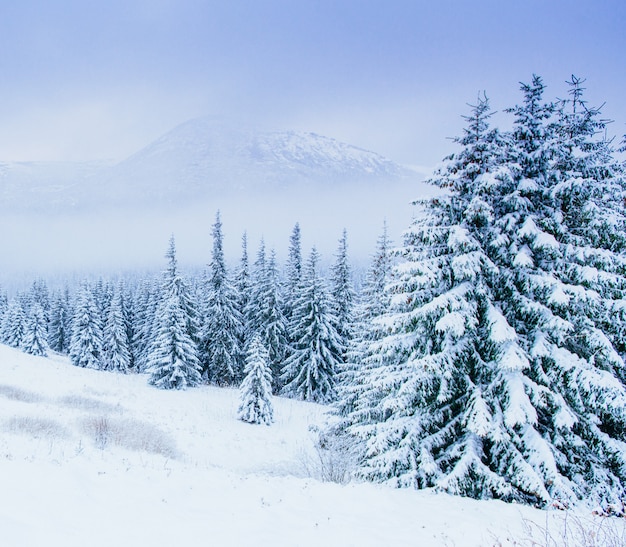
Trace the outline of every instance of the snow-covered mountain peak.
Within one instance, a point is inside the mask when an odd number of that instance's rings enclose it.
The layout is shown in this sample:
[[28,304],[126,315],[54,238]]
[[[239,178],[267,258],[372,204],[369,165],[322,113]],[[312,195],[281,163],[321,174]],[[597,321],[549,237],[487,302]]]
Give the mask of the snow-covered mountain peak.
[[179,186],[183,184],[198,187],[209,184],[213,192],[216,188],[210,181],[222,181],[222,190],[227,186],[240,189],[252,186],[287,187],[306,182],[316,184],[331,181],[338,183],[370,180],[376,178],[393,179],[407,175],[405,170],[382,156],[333,139],[312,133],[289,131],[270,131],[247,125],[238,125],[219,119],[208,117],[191,120],[180,125],[120,164],[120,169],[131,171],[136,181],[147,177],[154,184],[155,179],[176,178]]

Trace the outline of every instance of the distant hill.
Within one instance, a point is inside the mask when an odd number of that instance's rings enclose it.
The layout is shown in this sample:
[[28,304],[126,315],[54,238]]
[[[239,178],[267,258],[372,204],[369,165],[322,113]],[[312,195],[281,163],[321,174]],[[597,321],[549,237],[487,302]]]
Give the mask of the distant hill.
[[296,221],[302,226],[304,253],[313,245],[330,261],[342,231],[347,228],[352,259],[368,260],[386,219],[390,236],[397,243],[410,222],[413,210],[410,202],[433,190],[421,182],[421,176],[375,153],[317,134],[288,131],[269,131],[225,122],[214,118],[202,118],[183,123],[122,162],[61,163],[47,162],[0,163],[0,234],[0,254],[4,266],[0,270],[0,284],[22,278],[48,271],[106,271],[115,268],[160,267],[166,243],[172,233],[176,235],[182,261],[199,266],[210,261],[211,227],[217,210],[221,211],[226,239],[226,251],[231,261],[239,259],[241,234],[245,231],[250,235],[250,252],[254,253],[261,237],[281,255],[286,252],[289,236]]
[[216,118],[207,117],[192,120],[182,124],[120,163],[114,165],[103,163],[64,163],[40,162],[0,164],[0,210],[23,211],[45,210],[58,212],[99,210],[109,207],[151,207],[160,203],[169,206],[182,205],[219,197],[271,194],[307,190],[318,192],[355,185],[360,188],[382,187],[416,177],[414,173],[379,155],[333,139],[311,133],[287,131],[270,131],[233,124]]

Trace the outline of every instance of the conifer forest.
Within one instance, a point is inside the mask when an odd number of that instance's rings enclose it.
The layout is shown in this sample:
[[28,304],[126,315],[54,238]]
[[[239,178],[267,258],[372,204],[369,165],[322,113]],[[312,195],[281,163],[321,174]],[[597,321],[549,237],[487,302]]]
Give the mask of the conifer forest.
[[476,499],[497,499],[540,507],[566,507],[584,500],[599,505],[608,513],[623,514],[626,494],[626,167],[622,158],[623,143],[609,135],[609,122],[585,97],[584,80],[572,75],[564,98],[550,98],[539,75],[520,87],[518,103],[502,112],[492,112],[488,96],[481,93],[463,116],[465,127],[428,181],[435,190],[429,198],[415,197],[415,215],[400,241],[391,241],[383,222],[366,271],[358,280],[350,258],[350,233],[339,233],[334,257],[322,257],[316,248],[303,250],[299,223],[284,237],[285,249],[248,249],[247,235],[242,235],[240,260],[226,263],[223,237],[230,237],[218,211],[207,244],[206,268],[201,272],[187,272],[179,267],[175,237],[163,242],[163,268],[160,274],[51,284],[42,278],[25,291],[0,294],[0,342],[33,355],[66,354],[75,366],[123,374],[144,374],[148,384],[162,390],[190,390],[202,384],[236,388],[240,390],[239,420],[271,427],[275,417],[273,397],[285,397],[327,405],[329,415],[318,442],[351,462],[354,478],[418,489],[427,488]]

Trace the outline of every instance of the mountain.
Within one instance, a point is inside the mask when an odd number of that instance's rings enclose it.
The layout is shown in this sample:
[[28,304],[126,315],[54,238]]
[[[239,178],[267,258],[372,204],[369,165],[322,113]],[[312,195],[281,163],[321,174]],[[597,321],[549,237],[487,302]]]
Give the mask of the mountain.
[[330,261],[343,228],[348,230],[351,258],[367,261],[386,218],[390,236],[398,243],[402,231],[409,225],[413,209],[410,202],[433,190],[420,182],[421,176],[377,154],[318,134],[289,131],[272,131],[230,123],[214,118],[202,118],[183,123],[122,162],[58,163],[43,162],[0,163],[0,228],[1,284],[46,272],[81,271],[107,271],[118,268],[159,267],[164,247],[172,232],[181,246],[181,259],[192,265],[206,264],[209,260],[210,234],[216,211],[221,211],[226,235],[226,251],[230,261],[238,260],[240,235],[247,231],[252,253],[262,236],[268,248],[276,248],[280,258],[295,222],[301,223],[305,253],[313,245]]
[[229,123],[216,118],[207,117],[192,120],[182,124],[130,157],[115,165],[104,163],[61,163],[41,162],[0,164],[0,210],[21,211],[88,211],[111,207],[151,207],[159,204],[184,205],[204,200],[235,195],[278,193],[307,190],[322,191],[354,185],[369,187],[402,181],[415,176],[410,171],[379,155],[333,139],[311,133],[287,131],[270,131]]
[[133,191],[138,199],[150,191],[153,199],[185,199],[229,194],[237,192],[269,192],[301,189],[313,186],[320,190],[336,185],[343,185],[355,183],[370,184],[382,181],[396,180],[409,175],[408,171],[381,156],[333,139],[314,134],[289,131],[265,131],[250,127],[238,126],[211,118],[201,118],[184,123],[115,167],[111,172],[108,186],[118,196],[127,181],[132,181]]

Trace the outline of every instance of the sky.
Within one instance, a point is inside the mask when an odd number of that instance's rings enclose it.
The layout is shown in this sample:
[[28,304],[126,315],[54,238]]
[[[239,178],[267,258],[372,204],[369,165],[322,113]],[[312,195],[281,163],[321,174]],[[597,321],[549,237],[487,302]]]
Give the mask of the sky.
[[496,111],[513,105],[520,101],[519,81],[529,82],[534,72],[544,77],[549,98],[567,94],[566,80],[573,74],[587,79],[587,97],[592,105],[604,104],[603,115],[616,121],[611,129],[617,136],[626,133],[626,73],[624,69],[626,5],[622,0],[529,0],[522,2],[496,0],[454,1],[384,0],[233,0],[220,2],[195,0],[109,0],[105,2],[23,0],[3,3],[0,20],[0,161],[124,159],[178,124],[201,115],[222,115],[272,128],[313,131],[380,153],[400,163],[431,168],[454,148],[449,139],[460,134],[468,107],[484,89]]

